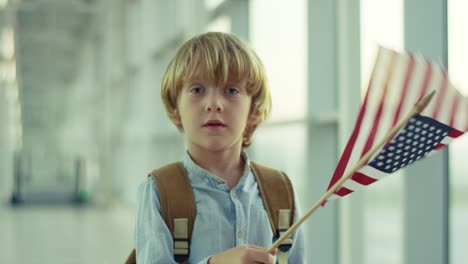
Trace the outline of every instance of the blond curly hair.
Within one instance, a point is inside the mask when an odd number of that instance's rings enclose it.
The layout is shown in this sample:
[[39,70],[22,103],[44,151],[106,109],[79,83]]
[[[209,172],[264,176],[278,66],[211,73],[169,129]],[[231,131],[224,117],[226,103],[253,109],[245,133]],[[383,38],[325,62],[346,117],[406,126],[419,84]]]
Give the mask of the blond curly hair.
[[[179,118],[177,107],[180,94],[182,88],[185,83],[191,80],[196,71],[202,72],[203,78],[214,83],[225,83],[229,80],[239,80],[246,79],[246,87],[248,95],[252,97],[252,101],[251,110],[249,118],[253,119],[252,125],[246,127],[244,131],[242,145],[244,149],[252,144],[252,136],[257,128],[269,115],[271,111],[271,96],[263,64],[257,54],[246,43],[236,36],[228,33],[212,32],[208,32],[194,37],[186,42],[177,52],[174,58],[170,61],[162,80],[161,95],[168,117],[172,120]],[[182,127],[178,126],[179,131],[183,131]]]

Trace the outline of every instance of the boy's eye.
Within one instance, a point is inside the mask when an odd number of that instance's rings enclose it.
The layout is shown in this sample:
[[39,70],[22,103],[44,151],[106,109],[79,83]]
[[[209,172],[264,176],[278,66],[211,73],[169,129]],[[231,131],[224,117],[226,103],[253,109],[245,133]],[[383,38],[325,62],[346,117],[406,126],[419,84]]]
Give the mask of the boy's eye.
[[239,93],[239,90],[235,88],[229,88],[225,91],[229,94],[234,95]]
[[190,92],[194,94],[200,94],[204,92],[203,88],[199,87],[194,87],[190,89]]

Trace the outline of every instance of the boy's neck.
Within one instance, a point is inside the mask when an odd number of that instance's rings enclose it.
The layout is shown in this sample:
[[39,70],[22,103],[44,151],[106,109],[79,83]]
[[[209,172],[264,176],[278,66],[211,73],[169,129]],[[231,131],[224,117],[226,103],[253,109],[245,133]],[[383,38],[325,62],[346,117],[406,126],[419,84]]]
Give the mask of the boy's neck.
[[236,186],[239,180],[242,176],[244,171],[245,162],[241,155],[242,148],[231,148],[227,150],[219,151],[208,151],[205,149],[200,148],[196,146],[189,146],[188,152],[194,162],[201,167],[213,174],[225,180],[229,188]]

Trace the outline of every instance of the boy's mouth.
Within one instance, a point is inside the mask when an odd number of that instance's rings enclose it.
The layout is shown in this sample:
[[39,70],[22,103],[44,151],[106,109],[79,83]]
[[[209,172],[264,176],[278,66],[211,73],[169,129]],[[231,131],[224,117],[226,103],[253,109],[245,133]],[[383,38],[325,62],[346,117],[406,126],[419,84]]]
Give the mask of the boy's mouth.
[[224,127],[226,126],[222,121],[218,120],[217,120],[213,119],[215,120],[210,120],[206,122],[203,126],[204,127]]

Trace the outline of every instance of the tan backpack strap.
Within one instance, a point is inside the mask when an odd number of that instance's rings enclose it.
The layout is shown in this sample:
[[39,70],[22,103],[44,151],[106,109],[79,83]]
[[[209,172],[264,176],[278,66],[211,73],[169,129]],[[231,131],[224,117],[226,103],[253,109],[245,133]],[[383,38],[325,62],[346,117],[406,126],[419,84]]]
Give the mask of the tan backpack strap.
[[190,244],[194,222],[196,214],[195,200],[191,184],[182,163],[178,162],[167,165],[152,172],[148,175],[153,177],[157,185],[160,195],[161,214],[173,237],[174,243],[174,257],[177,262],[187,262],[190,252]]
[[136,253],[135,249],[133,249],[125,262],[125,264],[136,264]]
[[[173,238],[174,244],[174,257],[177,262],[187,262],[190,252],[190,244],[196,212],[195,200],[191,185],[182,163],[178,162],[167,165],[151,172],[147,177],[153,177],[155,181],[160,194],[159,196],[160,202],[161,215],[169,229]],[[136,252],[134,248],[126,260],[125,264],[136,264]]]
[[[287,230],[293,222],[294,218],[295,203],[294,202],[294,194],[292,185],[289,179],[284,173],[262,165],[252,162],[251,163],[251,167],[256,178],[259,190],[265,207],[269,217],[271,226],[274,234],[274,239],[277,239],[281,234],[283,232]],[[287,252],[292,244],[292,239],[290,238],[284,241],[279,247],[281,251]]]

